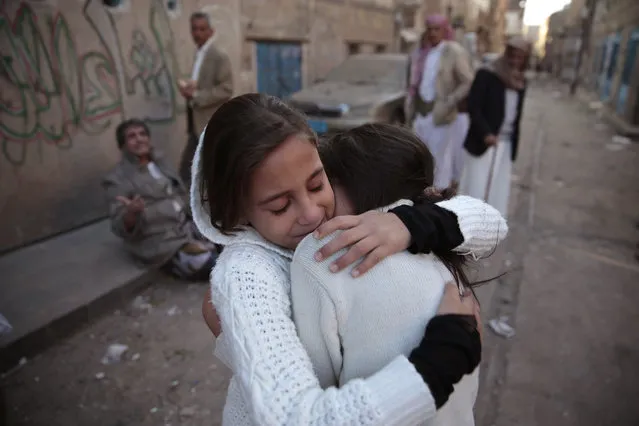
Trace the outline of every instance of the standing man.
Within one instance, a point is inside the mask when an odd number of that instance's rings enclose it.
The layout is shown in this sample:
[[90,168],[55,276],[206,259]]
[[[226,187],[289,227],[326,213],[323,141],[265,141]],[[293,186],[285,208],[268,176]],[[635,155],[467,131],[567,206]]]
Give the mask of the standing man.
[[[406,116],[413,125],[413,129],[416,133],[429,148],[435,159],[435,187],[444,188],[455,186],[453,175],[453,162],[457,146],[461,146],[464,135],[455,128],[459,104],[467,97],[474,75],[467,51],[458,43],[453,41],[454,33],[446,17],[439,15],[432,15],[426,19],[426,28],[421,45],[411,54],[411,60],[408,92],[406,100]],[[459,144],[454,142],[460,138]]]
[[177,82],[181,94],[187,101],[187,126],[188,140],[181,159],[179,174],[186,185],[190,187],[191,179],[191,164],[200,134],[204,129],[210,118],[219,106],[231,98],[233,93],[233,82],[232,69],[228,56],[213,45],[214,29],[211,24],[209,15],[204,12],[195,12],[190,16],[191,34],[197,48],[190,80],[181,80]]

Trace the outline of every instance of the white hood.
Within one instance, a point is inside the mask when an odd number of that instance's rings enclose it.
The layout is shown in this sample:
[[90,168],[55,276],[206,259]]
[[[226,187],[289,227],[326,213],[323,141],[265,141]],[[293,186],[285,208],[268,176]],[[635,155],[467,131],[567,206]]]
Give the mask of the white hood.
[[241,230],[231,235],[225,235],[212,225],[210,221],[210,210],[208,204],[201,204],[200,189],[202,180],[201,173],[201,154],[204,137],[206,130],[206,126],[200,136],[191,167],[192,179],[190,194],[190,204],[194,222],[198,229],[206,238],[215,243],[225,246],[236,243],[253,243],[274,251],[288,258],[292,258],[293,252],[292,250],[285,249],[266,240],[257,232],[252,227],[244,226],[239,226]]

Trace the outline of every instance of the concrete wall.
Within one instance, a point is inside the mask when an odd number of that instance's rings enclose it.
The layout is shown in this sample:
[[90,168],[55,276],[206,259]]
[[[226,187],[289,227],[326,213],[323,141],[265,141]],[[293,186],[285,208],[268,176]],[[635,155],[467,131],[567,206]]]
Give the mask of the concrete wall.
[[585,60],[586,68],[590,73],[585,76],[587,83],[590,87],[595,86],[597,79],[596,73],[597,69],[595,61],[598,59],[595,50],[610,34],[620,33],[621,37],[620,48],[611,87],[611,95],[607,102],[612,110],[616,112],[618,116],[632,125],[639,126],[639,54],[634,61],[631,80],[626,92],[627,97],[623,108],[618,108],[618,102],[620,97],[621,81],[622,72],[626,64],[627,49],[632,32],[639,28],[639,3],[635,0],[619,0],[612,2],[599,2],[596,10],[592,41],[590,51]]
[[0,68],[0,252],[77,227],[106,216],[106,204],[99,184],[101,177],[120,159],[114,136],[115,127],[122,119],[137,116],[149,121],[154,142],[176,164],[185,140],[185,105],[174,84],[177,78],[190,75],[195,50],[189,32],[189,14],[201,9],[209,12],[216,30],[216,45],[229,54],[236,78],[236,94],[256,90],[255,40],[298,41],[303,44],[303,81],[305,85],[322,76],[346,57],[348,42],[360,43],[366,48],[382,45],[392,48],[395,39],[393,0],[120,0],[118,7],[107,7],[102,0],[0,0],[0,51],[2,55]]
[[175,161],[184,143],[184,104],[173,83],[176,77],[188,72],[194,50],[188,32],[188,10],[168,10],[164,0],[135,0],[135,8],[125,2],[122,8],[109,9],[99,0],[51,0],[47,1],[0,1],[2,69],[0,73],[0,218],[0,251],[75,227],[104,216],[106,209],[99,183],[101,177],[117,161],[119,154],[114,138],[115,126],[125,117],[137,116],[147,119],[151,125],[154,141]]

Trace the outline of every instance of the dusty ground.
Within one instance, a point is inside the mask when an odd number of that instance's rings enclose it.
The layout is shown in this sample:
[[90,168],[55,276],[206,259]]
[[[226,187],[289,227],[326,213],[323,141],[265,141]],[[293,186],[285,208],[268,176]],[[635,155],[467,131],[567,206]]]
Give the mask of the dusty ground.
[[[19,370],[5,378],[2,383],[7,399],[9,425],[204,425],[219,424],[219,413],[223,405],[228,371],[212,357],[213,338],[201,319],[200,305],[206,285],[184,284],[167,277],[126,306],[28,362]],[[121,362],[109,365],[100,363],[108,346],[115,343],[124,344],[129,347]]]
[[[553,87],[531,89],[527,102],[521,150],[514,172],[509,240],[490,260],[486,276],[508,271],[506,277],[480,290],[485,322],[498,315],[506,315],[518,334],[509,341],[487,332],[480,394],[477,406],[477,426],[570,426],[639,425],[639,406],[636,402],[639,382],[639,265],[633,258],[635,244],[639,241],[639,160],[639,145],[612,141],[612,133],[592,111],[555,93]],[[136,300],[38,356],[1,381],[7,401],[9,425],[218,425],[228,373],[212,356],[213,340],[201,320],[200,305],[205,285],[187,285],[165,278],[144,294],[151,308]],[[112,365],[100,364],[107,347],[115,342],[130,346],[122,361]]]

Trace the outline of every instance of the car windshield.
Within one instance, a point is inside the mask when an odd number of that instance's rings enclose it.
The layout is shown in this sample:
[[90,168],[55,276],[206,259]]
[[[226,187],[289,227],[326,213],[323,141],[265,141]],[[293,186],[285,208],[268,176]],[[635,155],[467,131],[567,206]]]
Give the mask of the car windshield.
[[353,84],[374,84],[379,83],[396,85],[402,88],[406,80],[407,68],[407,61],[405,60],[378,58],[350,58],[329,72],[323,80],[328,81],[345,82]]

